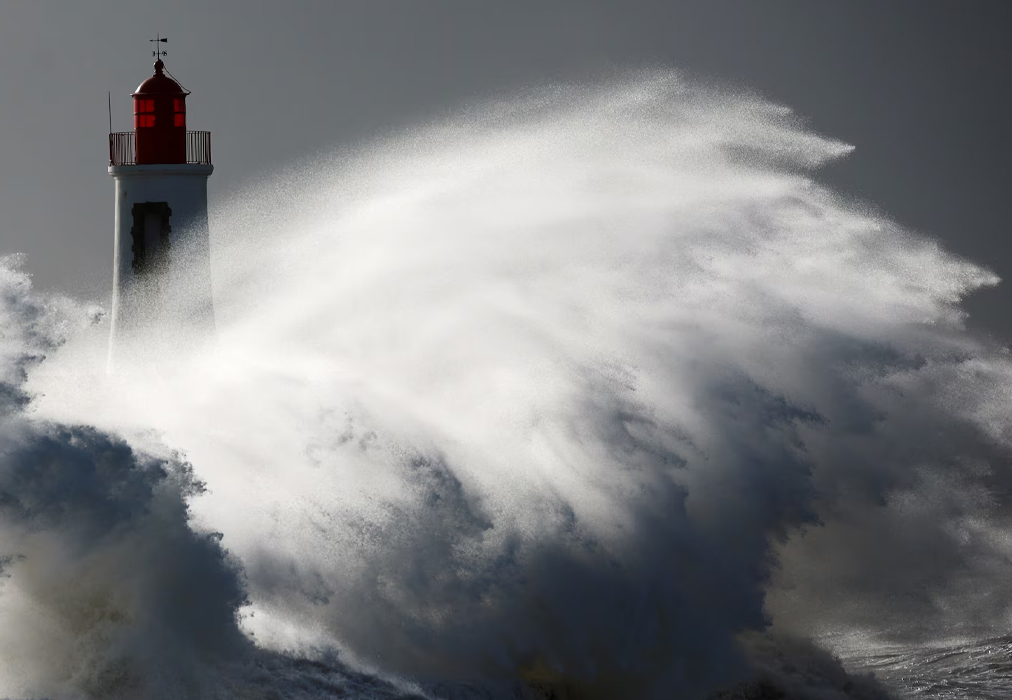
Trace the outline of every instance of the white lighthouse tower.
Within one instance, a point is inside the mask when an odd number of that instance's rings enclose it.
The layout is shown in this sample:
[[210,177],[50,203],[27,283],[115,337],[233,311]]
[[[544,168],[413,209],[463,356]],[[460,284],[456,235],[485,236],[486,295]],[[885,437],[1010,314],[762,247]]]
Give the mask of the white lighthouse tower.
[[186,131],[186,98],[190,93],[166,73],[160,49],[155,52],[154,74],[139,85],[133,95],[134,131],[110,134],[109,173],[115,180],[115,228],[114,273],[110,349],[110,363],[123,347],[161,336],[178,338],[208,337],[213,332],[214,318],[211,291],[206,179],[212,174],[210,132]]

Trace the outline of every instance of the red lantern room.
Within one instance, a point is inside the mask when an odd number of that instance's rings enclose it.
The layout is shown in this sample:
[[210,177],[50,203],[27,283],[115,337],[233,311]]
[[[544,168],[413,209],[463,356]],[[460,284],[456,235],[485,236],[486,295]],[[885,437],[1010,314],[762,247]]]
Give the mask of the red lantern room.
[[134,102],[134,125],[136,137],[136,164],[183,164],[187,162],[187,144],[185,99],[188,94],[176,81],[164,74],[164,63],[160,59],[154,64],[155,74],[143,82],[132,95]]

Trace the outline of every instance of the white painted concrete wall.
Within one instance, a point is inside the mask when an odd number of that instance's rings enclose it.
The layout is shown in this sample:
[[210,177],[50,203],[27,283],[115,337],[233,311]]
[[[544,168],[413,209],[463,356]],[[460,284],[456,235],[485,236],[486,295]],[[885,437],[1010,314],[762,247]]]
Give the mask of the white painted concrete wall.
[[[124,333],[142,325],[160,325],[165,318],[204,332],[213,330],[214,322],[211,282],[207,203],[207,179],[213,171],[213,165],[181,164],[109,166],[108,172],[114,178],[116,190],[114,268],[110,355]],[[146,202],[166,202],[171,209],[168,269],[163,271],[157,283],[136,280],[132,267],[133,257],[132,245],[133,205]],[[148,249],[147,259],[152,260],[156,253],[153,247]],[[155,235],[146,238],[151,243],[158,241]],[[138,307],[142,300],[145,308]]]

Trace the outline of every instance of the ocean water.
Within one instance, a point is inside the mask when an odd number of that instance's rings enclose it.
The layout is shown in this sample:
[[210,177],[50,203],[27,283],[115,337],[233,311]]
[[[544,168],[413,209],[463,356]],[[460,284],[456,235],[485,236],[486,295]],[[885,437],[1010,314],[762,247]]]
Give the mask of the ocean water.
[[[108,327],[102,304],[41,294],[13,258],[0,272],[0,698],[704,698],[726,690],[725,697],[884,698],[890,692],[1003,692],[1002,646],[990,641],[944,657],[940,639],[998,639],[1007,629],[1012,365],[1007,350],[966,330],[960,300],[997,279],[993,273],[818,183],[818,170],[853,147],[813,132],[785,106],[655,71],[597,85],[547,87],[488,103],[346,151],[328,152],[251,181],[212,211],[212,264],[217,334],[206,338],[156,323],[118,344],[113,371],[108,371]],[[185,284],[159,292],[184,311],[190,302]]]
[[909,698],[938,698],[944,700],[999,700],[1012,697],[1012,640],[1006,636],[991,639],[943,643],[937,641],[914,644],[884,646],[873,653],[855,653],[848,661],[851,667],[863,673],[872,673],[899,696]]

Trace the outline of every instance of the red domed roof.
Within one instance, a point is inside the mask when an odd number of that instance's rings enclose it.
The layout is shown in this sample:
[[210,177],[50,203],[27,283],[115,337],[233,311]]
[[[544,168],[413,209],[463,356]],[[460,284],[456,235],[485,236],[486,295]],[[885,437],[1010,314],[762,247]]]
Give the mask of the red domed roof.
[[159,59],[155,64],[155,74],[140,84],[132,96],[155,95],[184,95],[189,94],[177,82],[163,73],[164,63]]

